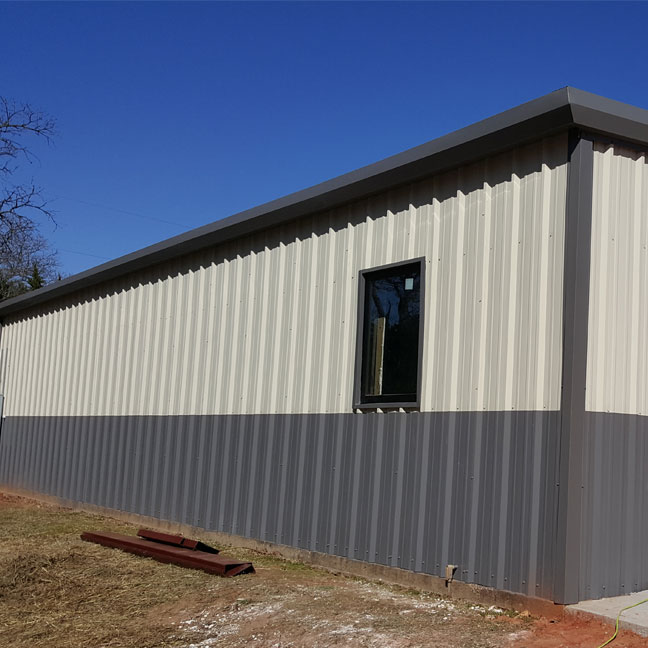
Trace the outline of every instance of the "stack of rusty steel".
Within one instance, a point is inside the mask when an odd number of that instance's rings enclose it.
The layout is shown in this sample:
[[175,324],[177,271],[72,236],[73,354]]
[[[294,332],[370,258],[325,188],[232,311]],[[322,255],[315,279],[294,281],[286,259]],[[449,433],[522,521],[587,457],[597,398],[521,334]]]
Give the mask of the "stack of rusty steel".
[[180,535],[169,534],[143,528],[138,531],[137,536],[124,535],[110,532],[93,532],[89,531],[82,533],[81,539],[108,547],[115,548],[141,556],[148,557],[161,562],[175,564],[186,568],[198,569],[225,577],[230,577],[255,571],[252,563],[219,556],[219,550],[209,546],[199,541],[190,539]]

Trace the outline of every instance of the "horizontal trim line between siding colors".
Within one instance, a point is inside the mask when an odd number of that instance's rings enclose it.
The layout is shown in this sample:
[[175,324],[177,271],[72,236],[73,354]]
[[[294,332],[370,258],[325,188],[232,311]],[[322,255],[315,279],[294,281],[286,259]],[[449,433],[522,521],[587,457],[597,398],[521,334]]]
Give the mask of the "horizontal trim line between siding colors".
[[476,413],[127,417],[10,417],[5,419],[0,440],[0,485],[21,489],[281,544],[442,576],[448,563],[459,565],[456,579],[552,600],[557,493],[556,482],[559,412],[486,412]]

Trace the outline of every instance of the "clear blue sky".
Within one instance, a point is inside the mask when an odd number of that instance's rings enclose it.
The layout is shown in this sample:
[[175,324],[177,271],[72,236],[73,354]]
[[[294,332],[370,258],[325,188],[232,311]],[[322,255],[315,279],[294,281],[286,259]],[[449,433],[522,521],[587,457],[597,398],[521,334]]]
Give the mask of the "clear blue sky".
[[648,108],[646,29],[648,25],[648,3],[485,3],[107,3],[0,3],[0,95],[28,102],[57,118],[59,132],[52,147],[36,147],[40,162],[26,169],[44,189],[57,213],[58,229],[45,224],[43,232],[59,251],[63,273],[71,274],[171,236],[365,165],[566,85],[570,85]]

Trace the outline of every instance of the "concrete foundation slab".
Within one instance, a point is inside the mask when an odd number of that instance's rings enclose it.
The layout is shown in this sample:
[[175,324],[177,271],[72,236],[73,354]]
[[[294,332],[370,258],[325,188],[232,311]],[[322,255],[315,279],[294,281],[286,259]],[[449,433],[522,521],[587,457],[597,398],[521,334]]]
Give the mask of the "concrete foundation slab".
[[616,623],[617,616],[622,609],[645,600],[646,602],[634,608],[624,611],[621,615],[619,627],[636,633],[640,635],[648,637],[648,589],[634,594],[586,601],[564,607],[566,613],[594,617],[612,625]]

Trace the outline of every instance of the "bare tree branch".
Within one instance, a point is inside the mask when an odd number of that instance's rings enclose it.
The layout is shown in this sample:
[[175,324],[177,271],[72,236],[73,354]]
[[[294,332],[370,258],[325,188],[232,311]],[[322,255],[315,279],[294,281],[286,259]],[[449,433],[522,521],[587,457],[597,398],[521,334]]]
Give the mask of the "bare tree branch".
[[9,175],[15,171],[17,165],[12,165],[11,161],[23,156],[29,161],[34,157],[22,140],[25,135],[35,135],[41,137],[50,142],[55,133],[55,121],[43,113],[34,109],[28,104],[18,104],[0,96],[0,158],[2,162],[0,166],[0,174]]
[[30,163],[35,157],[25,142],[25,138],[41,137],[49,142],[55,133],[55,123],[53,119],[25,103],[16,103],[0,96],[0,299],[10,297],[55,279],[57,263],[55,254],[39,231],[35,216],[45,216],[55,224],[53,213],[48,207],[40,189],[33,181],[27,184],[11,184],[12,176],[18,167],[21,157]]

